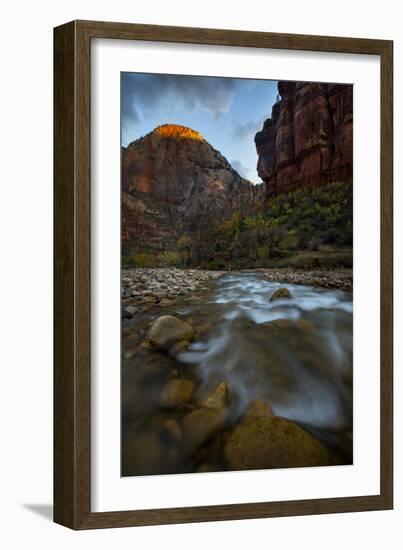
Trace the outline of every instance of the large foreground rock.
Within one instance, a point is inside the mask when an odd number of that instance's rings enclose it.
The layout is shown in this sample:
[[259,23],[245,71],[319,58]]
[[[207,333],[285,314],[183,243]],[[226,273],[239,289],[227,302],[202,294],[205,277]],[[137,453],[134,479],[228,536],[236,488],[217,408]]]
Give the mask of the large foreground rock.
[[192,339],[194,334],[194,331],[191,325],[171,315],[163,315],[154,320],[149,329],[147,336],[148,341],[156,347],[168,350],[177,343],[183,341],[188,341]]
[[225,446],[224,453],[226,464],[232,470],[296,467],[328,465],[330,461],[329,453],[320,441],[290,420],[280,417],[263,416],[255,418],[246,418],[234,429]]

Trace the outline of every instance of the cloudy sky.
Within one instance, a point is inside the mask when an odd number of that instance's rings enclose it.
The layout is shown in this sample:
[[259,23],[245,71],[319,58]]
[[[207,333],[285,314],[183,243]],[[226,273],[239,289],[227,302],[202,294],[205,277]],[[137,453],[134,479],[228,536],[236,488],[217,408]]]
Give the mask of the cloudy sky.
[[224,155],[241,175],[255,182],[260,181],[256,171],[257,157],[254,142],[254,134],[262,128],[264,120],[269,117],[277,94],[277,81],[173,75],[130,73],[122,73],[121,87],[122,99],[122,144],[126,145],[153,130],[156,126],[167,123],[184,125],[199,131],[210,144]]

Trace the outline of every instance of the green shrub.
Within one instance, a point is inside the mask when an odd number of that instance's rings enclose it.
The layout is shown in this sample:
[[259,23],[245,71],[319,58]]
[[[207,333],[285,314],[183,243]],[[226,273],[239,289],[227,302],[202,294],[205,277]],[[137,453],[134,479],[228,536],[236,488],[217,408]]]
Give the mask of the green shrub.
[[168,267],[177,266],[181,264],[182,262],[181,258],[181,254],[179,252],[171,251],[165,251],[157,255],[156,261],[156,265],[159,267]]
[[300,189],[270,198],[251,215],[244,217],[236,210],[228,220],[218,220],[212,215],[209,219],[208,212],[190,232],[184,233],[177,241],[173,249],[153,255],[146,250],[142,253],[122,258],[123,265],[132,265],[138,267],[205,267],[211,269],[234,269],[258,267],[287,266],[309,269],[343,266],[349,268],[352,264],[351,250],[339,251],[352,246],[353,240],[353,187],[351,181],[330,183],[317,189]]

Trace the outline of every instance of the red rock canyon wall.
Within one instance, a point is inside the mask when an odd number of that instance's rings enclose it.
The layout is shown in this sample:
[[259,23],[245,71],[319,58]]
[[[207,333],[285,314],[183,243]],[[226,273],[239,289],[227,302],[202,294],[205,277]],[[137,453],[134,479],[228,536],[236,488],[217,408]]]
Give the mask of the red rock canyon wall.
[[273,106],[271,117],[264,122],[263,128],[255,137],[258,160],[257,170],[260,177],[266,183],[268,194],[273,195],[298,188],[317,187],[333,181],[352,179],[353,153],[353,85],[279,81],[278,88],[281,100]]

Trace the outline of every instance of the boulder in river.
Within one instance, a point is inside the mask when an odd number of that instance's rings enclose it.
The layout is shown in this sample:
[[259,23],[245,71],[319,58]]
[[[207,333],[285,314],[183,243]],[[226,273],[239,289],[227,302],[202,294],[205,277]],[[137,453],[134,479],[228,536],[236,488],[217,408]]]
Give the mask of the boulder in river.
[[281,287],[275,291],[270,298],[270,302],[274,301],[278,299],[291,299],[292,297],[291,293],[288,288],[284,287]]
[[329,464],[331,459],[327,450],[315,437],[290,420],[275,416],[264,416],[256,418],[247,418],[237,425],[228,439],[224,449],[224,456],[228,467],[233,470],[320,466]]
[[310,322],[303,319],[276,319],[276,320],[263,323],[261,325],[269,329],[274,333],[284,332],[285,330],[289,331],[293,330],[305,334],[311,334],[314,332],[315,326]]
[[260,327],[264,334],[268,346],[278,349],[287,350],[288,355],[298,358],[298,360],[307,369],[324,377],[329,377],[329,361],[326,354],[326,348],[318,326],[304,319],[278,319],[273,321],[262,323]]
[[193,393],[194,387],[194,383],[188,380],[176,379],[170,379],[164,386],[160,398],[160,403],[161,407],[171,409],[179,407],[184,405],[189,402]]
[[147,334],[148,341],[156,347],[168,350],[177,343],[181,341],[188,341],[192,340],[194,333],[192,326],[178,318],[171,315],[163,315],[154,320],[151,325]]

